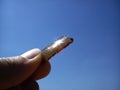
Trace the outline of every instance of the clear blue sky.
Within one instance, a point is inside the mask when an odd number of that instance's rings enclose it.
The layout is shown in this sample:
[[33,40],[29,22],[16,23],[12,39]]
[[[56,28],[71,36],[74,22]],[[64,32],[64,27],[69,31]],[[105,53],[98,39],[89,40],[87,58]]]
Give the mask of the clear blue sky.
[[50,60],[52,67],[51,73],[47,77],[43,79],[38,81],[39,84],[42,90],[120,90],[120,1],[118,0],[0,0],[0,57],[4,57],[18,55],[26,51],[36,47],[42,49],[48,44],[50,43],[60,36],[65,35],[70,36],[74,38],[74,43],[59,54]]

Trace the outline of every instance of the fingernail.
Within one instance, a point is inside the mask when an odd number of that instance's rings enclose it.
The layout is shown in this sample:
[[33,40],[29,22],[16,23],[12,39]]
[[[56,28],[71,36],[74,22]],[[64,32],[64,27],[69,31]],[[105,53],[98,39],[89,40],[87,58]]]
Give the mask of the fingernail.
[[39,54],[40,54],[41,50],[40,52],[40,49],[36,48],[31,50],[30,50],[22,54],[21,56],[27,59],[31,59],[35,57]]

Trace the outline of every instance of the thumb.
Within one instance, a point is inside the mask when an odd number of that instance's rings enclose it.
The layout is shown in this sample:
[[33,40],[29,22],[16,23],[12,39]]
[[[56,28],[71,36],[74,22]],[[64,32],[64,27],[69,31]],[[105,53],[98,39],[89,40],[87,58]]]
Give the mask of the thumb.
[[35,71],[39,65],[41,61],[42,57],[41,56],[41,51],[38,49],[33,49],[25,53],[20,56],[5,58],[0,58],[0,90],[2,89],[6,89],[17,85],[21,83],[32,75]]

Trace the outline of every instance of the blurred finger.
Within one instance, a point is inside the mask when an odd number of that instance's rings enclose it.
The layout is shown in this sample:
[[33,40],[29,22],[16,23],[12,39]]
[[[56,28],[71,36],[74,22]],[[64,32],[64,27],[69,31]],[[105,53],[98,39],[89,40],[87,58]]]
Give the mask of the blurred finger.
[[39,86],[37,82],[32,80],[28,80],[30,81],[26,81],[19,85],[8,89],[6,90],[39,90]]
[[27,81],[23,83],[22,83],[20,87],[21,87],[21,90],[39,90],[39,86],[37,82],[32,80],[28,80],[30,81]]
[[27,79],[33,74],[40,64],[42,60],[41,57],[41,51],[38,49],[33,49],[25,53],[20,56],[7,58],[0,58],[0,90],[3,90],[17,85],[21,83],[25,80]]
[[51,65],[50,64],[48,61],[43,60],[40,64],[36,71],[33,73],[32,77],[35,81],[36,80],[46,77],[49,73],[51,69]]

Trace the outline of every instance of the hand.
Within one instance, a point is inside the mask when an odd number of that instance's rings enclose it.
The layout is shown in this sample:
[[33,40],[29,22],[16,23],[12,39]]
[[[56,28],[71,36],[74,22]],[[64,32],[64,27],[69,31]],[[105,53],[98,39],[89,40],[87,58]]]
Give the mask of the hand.
[[46,76],[47,76],[50,71],[50,63],[48,61],[44,60],[43,60],[41,52],[39,49],[33,49],[19,56],[4,58],[0,58],[0,90],[39,90],[39,87],[36,81],[34,81],[42,78]]

